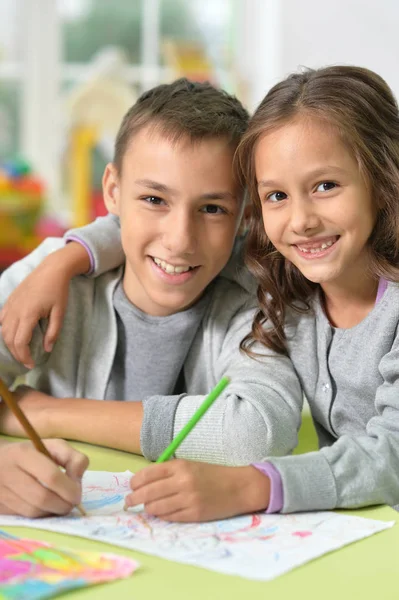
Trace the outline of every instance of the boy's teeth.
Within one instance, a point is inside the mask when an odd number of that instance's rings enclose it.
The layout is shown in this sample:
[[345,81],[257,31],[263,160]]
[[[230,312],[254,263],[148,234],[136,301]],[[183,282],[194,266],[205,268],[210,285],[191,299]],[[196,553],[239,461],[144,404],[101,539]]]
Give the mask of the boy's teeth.
[[305,248],[298,246],[301,251],[305,253],[315,253],[320,252],[320,251],[332,246],[335,242],[336,241],[331,240],[327,242],[323,242],[320,247],[316,248]]
[[155,263],[167,273],[170,274],[180,274],[189,271],[191,267],[189,266],[185,267],[181,266],[175,266],[168,263],[158,258],[153,257],[153,259]]

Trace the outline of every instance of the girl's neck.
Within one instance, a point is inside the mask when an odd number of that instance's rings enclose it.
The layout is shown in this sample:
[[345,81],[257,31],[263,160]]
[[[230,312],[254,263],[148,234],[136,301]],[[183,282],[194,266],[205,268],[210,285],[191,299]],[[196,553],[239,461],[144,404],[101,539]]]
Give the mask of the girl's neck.
[[327,316],[330,322],[334,327],[343,328],[350,328],[355,326],[363,320],[371,311],[375,305],[378,287],[378,280],[368,275],[364,275],[362,279],[347,283],[345,286],[339,284],[329,283],[321,285],[323,295],[324,307]]

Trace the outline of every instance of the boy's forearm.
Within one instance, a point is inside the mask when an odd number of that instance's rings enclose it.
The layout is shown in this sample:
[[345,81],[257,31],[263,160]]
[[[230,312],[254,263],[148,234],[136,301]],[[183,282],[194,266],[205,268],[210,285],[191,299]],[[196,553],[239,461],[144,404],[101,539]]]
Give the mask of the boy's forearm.
[[83,245],[77,242],[71,241],[55,253],[49,255],[45,260],[48,264],[55,263],[58,269],[62,267],[70,278],[74,276],[84,274],[89,272],[91,268],[91,264],[89,254]]
[[71,398],[53,400],[47,412],[48,430],[47,436],[74,440],[104,446],[137,454],[141,454],[140,441],[140,433],[143,415],[142,402],[124,402]]

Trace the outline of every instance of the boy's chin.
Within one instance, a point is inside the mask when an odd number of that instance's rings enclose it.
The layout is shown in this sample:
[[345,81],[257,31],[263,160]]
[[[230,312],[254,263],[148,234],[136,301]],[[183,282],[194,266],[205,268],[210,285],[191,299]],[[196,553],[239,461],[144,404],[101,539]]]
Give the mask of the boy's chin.
[[204,290],[203,290],[198,293],[194,295],[183,295],[179,294],[173,295],[168,294],[167,296],[161,295],[153,298],[154,305],[156,305],[159,307],[159,311],[164,313],[164,316],[170,315],[176,313],[186,310],[192,306],[203,296]]

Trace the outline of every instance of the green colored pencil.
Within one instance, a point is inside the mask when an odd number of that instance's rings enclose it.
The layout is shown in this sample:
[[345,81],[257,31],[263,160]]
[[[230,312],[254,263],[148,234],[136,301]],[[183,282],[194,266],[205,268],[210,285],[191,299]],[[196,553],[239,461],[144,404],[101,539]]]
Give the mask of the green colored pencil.
[[[204,401],[188,422],[172,441],[170,445],[164,450],[155,463],[162,463],[168,460],[172,457],[176,450],[206,412],[226,387],[230,382],[230,378],[225,375],[211,391]],[[135,507],[132,507],[134,511],[143,510],[143,505],[139,505]],[[124,510],[127,511],[129,507],[125,503]]]
[[230,382],[230,377],[224,376],[209,394],[201,405],[188,422],[176,436],[171,443],[162,453],[156,461],[156,463],[162,463],[170,459],[181,444],[210,407]]

